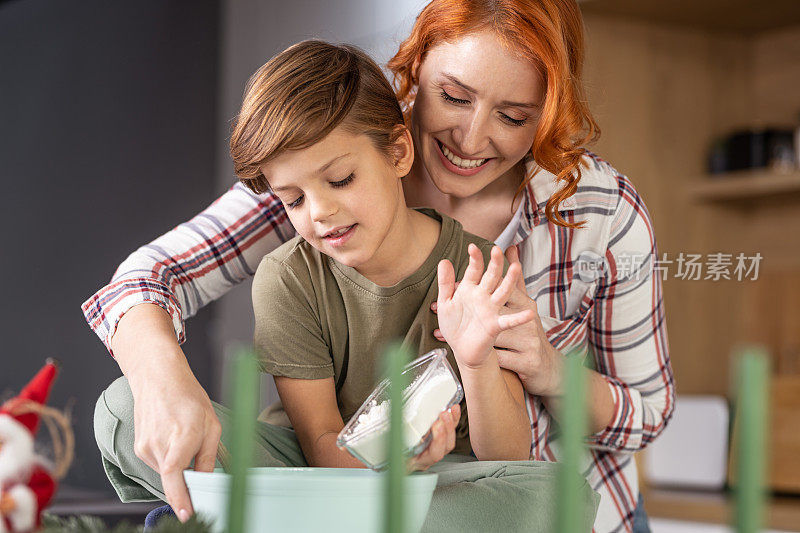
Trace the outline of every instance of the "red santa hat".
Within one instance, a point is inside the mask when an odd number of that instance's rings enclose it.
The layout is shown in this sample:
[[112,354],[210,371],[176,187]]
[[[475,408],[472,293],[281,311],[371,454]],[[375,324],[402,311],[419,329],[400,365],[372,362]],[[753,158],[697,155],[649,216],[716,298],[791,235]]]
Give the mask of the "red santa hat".
[[21,392],[18,396],[7,401],[0,407],[0,416],[7,414],[29,430],[31,435],[35,435],[40,422],[38,414],[34,412],[29,412],[15,413],[18,407],[27,402],[34,402],[40,405],[45,405],[53,382],[58,370],[58,362],[54,359],[48,359],[43,367]]

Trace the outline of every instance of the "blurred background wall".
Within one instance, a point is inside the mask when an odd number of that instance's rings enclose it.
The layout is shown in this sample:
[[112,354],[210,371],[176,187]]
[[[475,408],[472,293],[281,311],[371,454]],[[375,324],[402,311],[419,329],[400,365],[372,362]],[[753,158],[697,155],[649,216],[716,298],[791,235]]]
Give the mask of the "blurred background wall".
[[[219,2],[141,1],[137,2],[31,0],[0,3],[0,156],[4,203],[0,215],[4,243],[0,272],[4,284],[0,320],[2,343],[0,393],[19,390],[50,356],[59,358],[64,366],[52,393],[52,406],[71,405],[77,448],[76,459],[64,484],[109,491],[91,430],[94,404],[101,390],[121,373],[83,318],[79,305],[109,280],[116,266],[135,248],[191,216],[214,198],[218,94]],[[213,353],[208,340],[211,313],[208,309],[191,321],[187,351],[192,354],[192,366],[203,385],[213,384]]]

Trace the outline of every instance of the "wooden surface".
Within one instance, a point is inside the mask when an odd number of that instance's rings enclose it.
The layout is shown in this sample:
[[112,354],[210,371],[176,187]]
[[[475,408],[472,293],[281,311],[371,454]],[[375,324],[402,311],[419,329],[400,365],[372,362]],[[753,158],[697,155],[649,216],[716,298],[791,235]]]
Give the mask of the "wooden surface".
[[766,169],[745,171],[703,176],[696,185],[692,186],[689,190],[691,198],[695,200],[717,202],[736,201],[745,207],[753,201],[765,197],[779,195],[792,201],[797,201],[800,205],[800,171],[795,171],[788,173],[780,173]]
[[[767,441],[767,475],[765,481],[766,487],[772,491],[796,496],[798,505],[800,505],[800,430],[800,376],[777,376],[771,377],[769,401],[770,407]],[[738,443],[734,437],[730,447],[730,458],[728,466],[728,474],[729,486],[735,487],[737,483],[737,470],[736,459]],[[734,418],[734,435],[737,430],[739,422]]]
[[[719,524],[727,524],[731,523],[732,501],[730,496],[724,493],[674,490],[650,489],[643,492],[645,507],[650,517],[665,518],[684,521],[689,521]],[[767,509],[766,526],[772,529],[777,529],[787,531],[800,531],[800,497],[778,496],[769,498]]]
[[[707,151],[713,140],[738,129],[794,120],[800,108],[800,91],[787,89],[800,86],[800,27],[761,35],[756,38],[724,35],[696,29],[628,19],[586,10],[587,50],[585,73],[588,100],[602,130],[602,137],[592,149],[630,179],[644,200],[654,222],[659,251],[673,261],[680,253],[763,254],[759,275],[771,272],[800,272],[800,194],[766,194],[737,206],[722,202],[698,202],[690,192],[705,186]],[[729,396],[729,356],[735,344],[765,338],[761,333],[775,330],[767,318],[746,332],[741,327],[748,318],[748,303],[756,292],[767,301],[781,300],[785,287],[759,279],[744,281],[681,280],[675,277],[675,264],[663,283],[671,357],[677,391],[686,394],[715,394]],[[758,182],[755,186],[761,193],[784,184]]]
[[792,0],[673,0],[666,2],[661,0],[579,0],[584,13],[598,13],[623,17],[627,17],[677,26],[683,26],[719,32],[734,32],[748,35],[789,26],[800,23],[800,2]]
[[800,376],[780,376],[773,381],[771,400],[771,419],[773,431],[769,434],[769,446],[770,452],[768,481],[771,488],[778,491],[800,494]]

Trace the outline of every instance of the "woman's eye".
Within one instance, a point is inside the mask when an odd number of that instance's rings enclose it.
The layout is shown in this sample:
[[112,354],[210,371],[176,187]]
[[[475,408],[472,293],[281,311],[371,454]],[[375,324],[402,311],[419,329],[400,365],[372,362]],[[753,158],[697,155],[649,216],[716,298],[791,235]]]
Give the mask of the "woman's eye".
[[343,187],[347,185],[352,182],[354,178],[354,174],[352,172],[350,175],[343,179],[338,181],[330,182],[333,187],[336,188]]
[[526,124],[527,119],[515,119],[503,113],[500,113],[501,118],[506,121],[512,125],[517,126],[522,126]]
[[297,198],[297,199],[290,203],[286,204],[290,209],[292,209],[301,205],[303,200],[304,196],[301,195],[301,196]]
[[441,97],[446,101],[451,103],[460,105],[469,104],[470,102],[469,100],[461,99],[453,97],[444,90],[441,90]]

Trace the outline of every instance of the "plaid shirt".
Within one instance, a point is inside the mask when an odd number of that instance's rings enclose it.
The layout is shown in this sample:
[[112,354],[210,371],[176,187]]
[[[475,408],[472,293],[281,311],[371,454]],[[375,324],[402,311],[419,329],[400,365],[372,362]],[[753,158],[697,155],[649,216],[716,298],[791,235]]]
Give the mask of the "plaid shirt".
[[[653,273],[653,262],[657,255],[653,230],[647,210],[630,182],[597,156],[589,153],[576,194],[562,203],[559,209],[567,221],[587,221],[584,229],[572,230],[551,224],[544,215],[545,204],[558,186],[553,175],[542,170],[525,190],[512,243],[518,245],[528,294],[535,299],[550,343],[564,353],[575,349],[593,360],[595,369],[608,381],[616,409],[611,425],[586,439],[590,450],[584,474],[601,498],[594,530],[598,532],[631,530],[633,513],[638,501],[638,481],[633,453],[643,448],[662,431],[672,412],[674,401],[673,379],[669,359],[660,276]],[[122,315],[133,306],[145,302],[157,304],[170,314],[179,342],[184,341],[184,320],[252,274],[263,256],[296,234],[279,200],[271,194],[255,195],[238,183],[197,216],[134,252],[120,265],[112,280],[81,306],[90,326],[110,350],[110,340]],[[527,404],[533,438],[531,458],[556,462],[559,457],[558,429],[539,397],[529,396]],[[580,270],[590,264],[600,264],[600,268]]]
[[[590,153],[584,158],[585,164],[576,194],[561,203],[559,210],[568,222],[587,221],[583,229],[572,230],[549,223],[545,215],[545,204],[558,186],[551,173],[540,172],[528,187],[513,243],[518,245],[528,294],[536,300],[542,323],[551,344],[563,353],[574,351],[588,356],[611,389],[615,409],[611,425],[586,439],[589,450],[584,475],[601,497],[594,532],[631,531],[639,491],[636,464],[632,453],[642,449],[661,433],[672,414],[675,394],[669,357],[661,278],[653,269],[657,253],[653,227],[644,204],[629,180],[600,158]],[[560,456],[558,428],[539,397],[529,395],[527,404],[532,426],[532,459],[557,461]],[[588,269],[594,263],[602,268]]]

